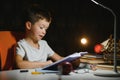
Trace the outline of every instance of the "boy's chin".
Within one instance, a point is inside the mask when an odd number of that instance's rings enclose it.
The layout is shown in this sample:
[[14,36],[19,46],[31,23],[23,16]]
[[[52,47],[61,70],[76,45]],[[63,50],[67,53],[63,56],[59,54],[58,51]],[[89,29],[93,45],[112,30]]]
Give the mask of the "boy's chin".
[[41,38],[36,39],[39,41],[43,39]]

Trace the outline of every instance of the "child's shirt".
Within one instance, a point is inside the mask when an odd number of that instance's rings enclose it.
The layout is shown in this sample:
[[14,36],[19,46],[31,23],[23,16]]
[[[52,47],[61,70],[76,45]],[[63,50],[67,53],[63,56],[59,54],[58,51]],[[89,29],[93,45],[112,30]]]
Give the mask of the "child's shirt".
[[25,39],[23,39],[18,42],[17,43],[16,49],[16,53],[22,56],[24,60],[32,61],[36,61],[45,62],[46,61],[48,57],[52,56],[55,52],[53,51],[45,40],[41,40],[37,43],[39,43],[39,49],[38,49],[34,47],[29,44],[28,45],[28,41],[27,43]]

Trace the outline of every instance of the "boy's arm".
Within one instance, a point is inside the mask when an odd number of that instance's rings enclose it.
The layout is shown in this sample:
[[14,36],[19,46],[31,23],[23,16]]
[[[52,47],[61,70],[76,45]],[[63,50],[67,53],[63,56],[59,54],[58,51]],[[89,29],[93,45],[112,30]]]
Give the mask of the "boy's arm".
[[61,56],[56,53],[55,53],[50,57],[53,61],[57,61],[62,59],[65,58]]
[[22,55],[21,57],[18,53],[16,56],[16,63],[18,68],[23,69],[28,68],[26,69],[37,68],[41,68],[52,63],[54,63],[50,60],[49,60],[45,62],[34,62],[23,60]]

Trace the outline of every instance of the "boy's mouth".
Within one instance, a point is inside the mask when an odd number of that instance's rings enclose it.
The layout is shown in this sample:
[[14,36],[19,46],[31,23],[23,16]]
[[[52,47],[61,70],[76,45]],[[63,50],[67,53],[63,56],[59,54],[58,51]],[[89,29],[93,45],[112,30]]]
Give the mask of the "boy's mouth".
[[43,35],[39,35],[39,37],[43,38],[44,36]]

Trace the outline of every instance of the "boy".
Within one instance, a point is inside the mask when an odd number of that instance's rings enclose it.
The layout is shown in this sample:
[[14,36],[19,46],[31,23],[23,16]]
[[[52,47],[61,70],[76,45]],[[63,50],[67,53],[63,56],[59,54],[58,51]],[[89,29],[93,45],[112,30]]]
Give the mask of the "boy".
[[[46,34],[46,30],[48,29],[51,22],[51,15],[47,12],[43,10],[42,10],[37,6],[33,6],[27,10],[27,12],[25,20],[25,26],[26,32],[25,37],[18,42],[17,41],[16,50],[16,63],[18,68],[23,68],[21,69],[30,68],[28,69],[33,68],[41,68],[54,62],[51,61],[56,61],[62,59],[62,57],[53,51],[44,39],[43,41],[42,39],[45,35]],[[49,56],[52,60],[50,60],[46,61]]]

